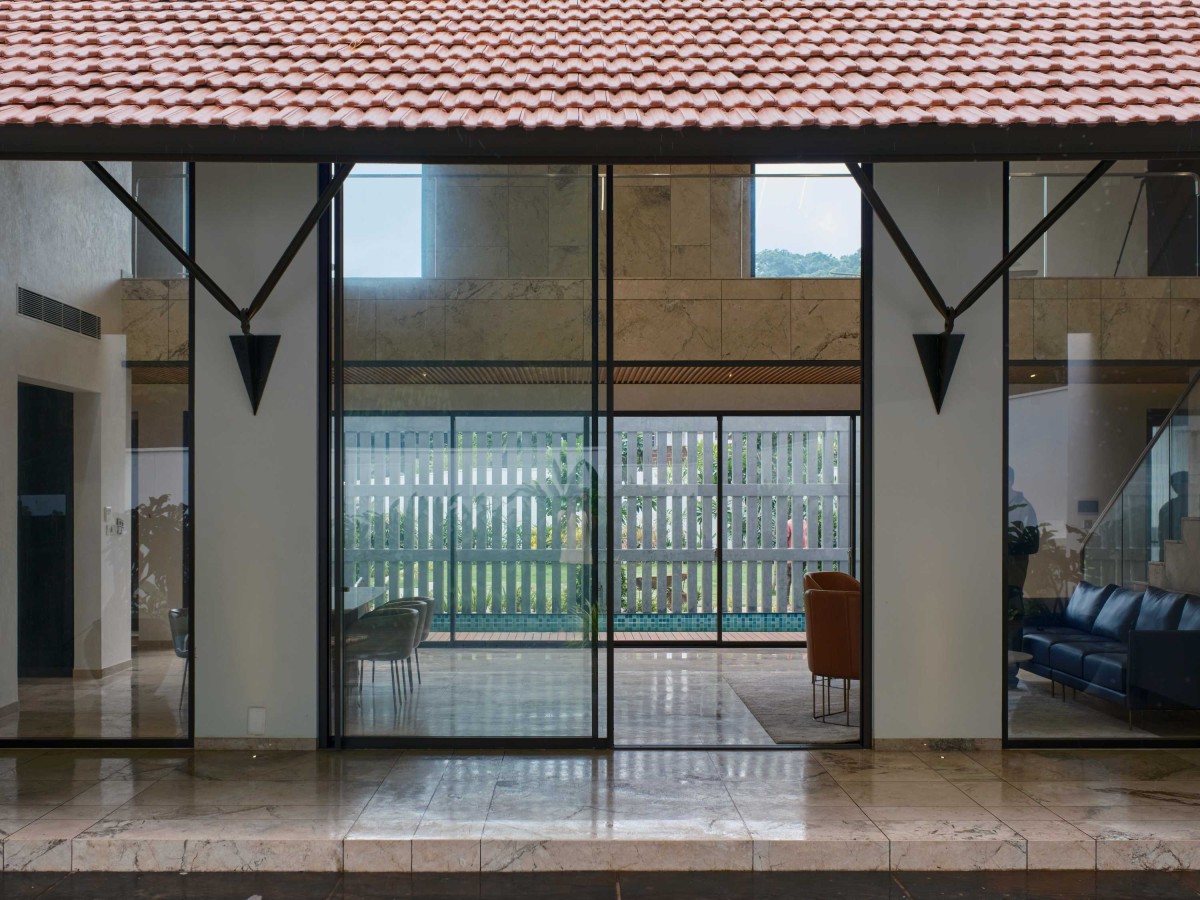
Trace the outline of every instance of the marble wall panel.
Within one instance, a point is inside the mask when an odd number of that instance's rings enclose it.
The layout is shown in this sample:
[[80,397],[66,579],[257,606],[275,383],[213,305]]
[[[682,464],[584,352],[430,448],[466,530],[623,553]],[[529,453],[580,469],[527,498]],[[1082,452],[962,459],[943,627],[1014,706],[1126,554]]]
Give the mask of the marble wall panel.
[[529,179],[522,179],[520,184],[510,185],[508,192],[509,219],[508,224],[508,257],[507,274],[511,277],[543,277],[548,274],[548,260],[550,240],[549,229],[549,187],[547,178],[541,178],[529,183]]
[[446,301],[445,313],[446,358],[457,360],[581,360],[586,349],[590,353],[590,341],[585,341],[584,305],[579,298],[550,298],[531,296],[504,298],[480,296],[449,296]]
[[616,278],[666,278],[671,276],[670,234],[671,230],[671,185],[647,184],[639,181],[633,183],[617,181],[614,187],[614,273]]
[[1015,297],[1010,291],[1009,306],[1009,359],[1034,359],[1034,299],[1031,291],[1029,296]]
[[615,299],[614,304],[614,354],[617,359],[670,360],[717,360],[721,358],[721,301],[717,299],[647,299],[625,300]]
[[791,359],[857,359],[860,353],[860,305],[857,299],[823,298],[809,298],[793,296],[791,300]]
[[748,238],[749,212],[745,196],[749,179],[741,178],[715,178],[711,180],[709,228],[710,234],[710,274],[714,277],[745,277],[752,274],[749,265],[749,242]]
[[1200,299],[1185,298],[1171,300],[1171,358],[1181,360],[1200,360]]
[[[1036,291],[1032,303],[1032,326],[1033,358],[1042,359],[1063,359],[1067,357],[1068,303],[1067,297],[1039,296]],[[1010,297],[1010,306],[1014,302]]]
[[549,178],[549,203],[548,207],[549,243],[551,247],[587,248],[590,244],[591,226],[590,177],[565,177],[565,172],[562,177]]
[[445,298],[434,296],[383,300],[375,301],[377,330],[375,345],[375,358],[383,360],[439,360],[444,358],[446,349]]
[[[682,174],[672,180],[670,200],[671,204],[671,242],[673,246],[683,246],[708,245],[711,240],[710,230],[711,198],[709,178]],[[685,167],[676,167],[677,171]]]
[[722,358],[729,360],[787,360],[791,351],[790,342],[791,300],[782,299],[722,299],[722,317],[721,332]]
[[168,356],[169,336],[169,301],[165,299],[165,289],[163,299],[125,299],[122,303],[123,327],[127,342],[127,359],[151,361],[166,360]]
[[186,297],[182,299],[168,299],[167,304],[167,336],[166,359],[174,361],[181,361],[189,359],[189,302]]
[[1105,359],[1170,359],[1171,302],[1165,298],[1102,297],[1101,357]]

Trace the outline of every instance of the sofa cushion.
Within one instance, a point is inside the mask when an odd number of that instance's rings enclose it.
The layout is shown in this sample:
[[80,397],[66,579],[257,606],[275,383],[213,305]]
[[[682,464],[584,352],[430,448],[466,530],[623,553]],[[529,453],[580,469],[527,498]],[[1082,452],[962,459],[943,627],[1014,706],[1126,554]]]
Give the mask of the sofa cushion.
[[1089,633],[1097,616],[1111,593],[1116,589],[1116,585],[1096,586],[1082,580],[1075,589],[1063,614],[1063,624]]
[[1138,614],[1134,628],[1140,631],[1156,631],[1173,630],[1178,627],[1186,599],[1186,594],[1165,591],[1156,587],[1149,587],[1145,593]]
[[1104,642],[1105,639],[1079,631],[1069,631],[1064,629],[1052,632],[1046,631],[1029,632],[1023,636],[1022,647],[1024,651],[1031,654],[1033,662],[1046,667],[1050,667],[1050,651],[1053,646],[1062,642]]
[[1119,652],[1126,651],[1126,645],[1116,642],[1099,640],[1085,641],[1059,642],[1052,646],[1049,653],[1050,667],[1054,670],[1080,678],[1085,678],[1084,664],[1086,657],[1094,653]]
[[1111,593],[1096,617],[1091,630],[1094,634],[1124,643],[1138,616],[1143,594],[1126,588],[1118,588]]
[[1118,693],[1126,693],[1128,654],[1121,652],[1099,652],[1088,654],[1084,660],[1084,677],[1088,682]]
[[1200,598],[1192,595],[1187,595],[1184,604],[1178,626],[1178,629],[1182,631],[1200,631]]

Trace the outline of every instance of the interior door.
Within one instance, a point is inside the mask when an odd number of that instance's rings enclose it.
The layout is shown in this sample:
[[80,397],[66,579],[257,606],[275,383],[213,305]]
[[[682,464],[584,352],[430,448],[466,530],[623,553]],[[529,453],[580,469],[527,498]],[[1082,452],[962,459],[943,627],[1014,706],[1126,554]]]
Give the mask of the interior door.
[[18,385],[18,673],[22,677],[71,677],[73,667],[73,398],[70,393],[22,383]]

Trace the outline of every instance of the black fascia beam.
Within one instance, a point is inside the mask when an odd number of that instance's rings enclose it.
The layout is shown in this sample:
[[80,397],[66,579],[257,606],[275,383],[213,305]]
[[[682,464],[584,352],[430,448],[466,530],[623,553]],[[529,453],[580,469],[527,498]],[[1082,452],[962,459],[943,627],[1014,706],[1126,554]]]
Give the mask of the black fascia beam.
[[232,128],[221,126],[0,125],[0,159],[186,161],[443,163],[520,162],[534,164],[666,164],[670,163],[737,164],[784,162],[1012,161],[1017,160],[1176,159],[1200,157],[1200,123],[1161,122],[1132,124],[971,126],[931,124],[818,128],[703,128],[692,126],[676,129],[610,128],[461,128],[404,130],[393,128]]
[[191,256],[171,236],[129,192],[97,161],[85,161],[84,164],[104,185],[193,277],[228,311],[242,322],[243,315],[234,302]]
[[292,240],[267,277],[244,314],[243,329],[248,331],[250,322],[263,306],[273,290],[305,242],[340,190],[354,167],[353,163],[337,165],[333,178],[325,187],[306,219],[302,222]]

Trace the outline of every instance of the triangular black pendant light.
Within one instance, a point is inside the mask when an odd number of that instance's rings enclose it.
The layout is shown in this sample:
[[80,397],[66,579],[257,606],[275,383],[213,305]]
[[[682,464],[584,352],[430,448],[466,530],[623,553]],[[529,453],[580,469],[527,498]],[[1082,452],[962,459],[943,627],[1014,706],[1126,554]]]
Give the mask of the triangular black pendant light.
[[932,334],[913,334],[914,339],[936,410],[939,414],[946,396],[951,378],[964,340],[964,335],[948,332]]
[[259,335],[246,333],[242,335],[231,335],[230,339],[255,416],[256,415],[280,340],[280,335]]

